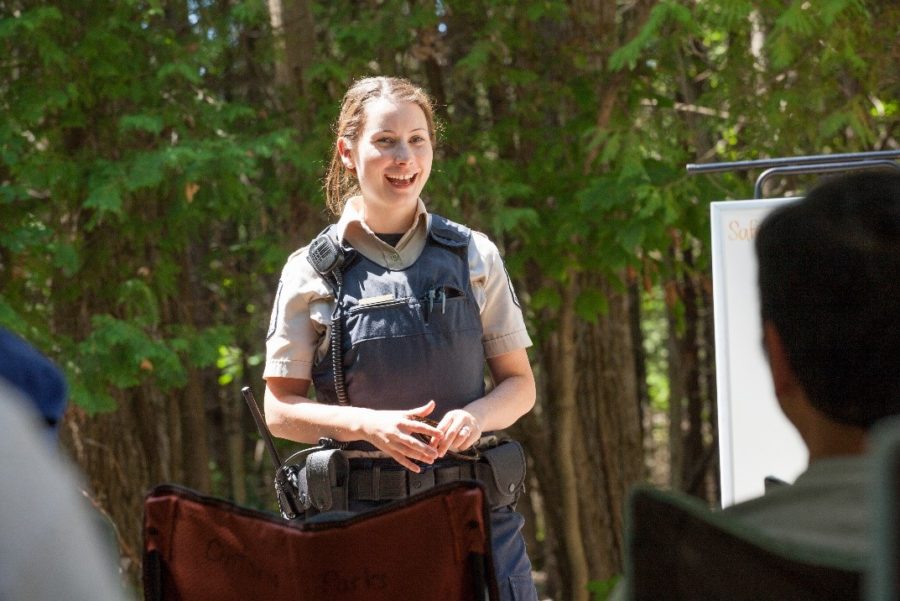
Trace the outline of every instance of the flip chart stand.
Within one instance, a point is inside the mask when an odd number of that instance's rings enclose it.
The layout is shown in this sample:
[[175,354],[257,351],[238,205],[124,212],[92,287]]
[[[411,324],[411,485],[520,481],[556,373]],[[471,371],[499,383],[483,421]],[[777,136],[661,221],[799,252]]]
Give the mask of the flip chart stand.
[[865,152],[828,154],[715,163],[689,164],[686,167],[688,174],[699,174],[757,169],[766,169],[758,176],[754,189],[754,199],[761,199],[764,181],[777,174],[804,174],[846,171],[882,167],[890,167],[900,170],[900,150]]
[[797,199],[783,198],[762,198],[764,182],[771,176],[835,172],[888,167],[900,170],[900,150],[818,155],[743,161],[686,165],[689,174],[713,173],[757,169],[762,170],[756,181],[753,200],[715,202],[711,204],[711,224],[713,297],[720,480],[723,507],[763,494],[763,480],[770,475],[789,482],[804,469],[807,461],[806,449],[793,427],[780,410],[772,388],[767,361],[760,345],[761,333],[753,242],[757,226],[773,208]]

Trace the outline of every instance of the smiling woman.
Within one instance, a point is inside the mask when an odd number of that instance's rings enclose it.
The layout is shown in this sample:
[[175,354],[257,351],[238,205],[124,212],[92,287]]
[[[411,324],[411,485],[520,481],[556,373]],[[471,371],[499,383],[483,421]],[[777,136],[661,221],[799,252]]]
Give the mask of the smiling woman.
[[[492,549],[502,600],[537,599],[521,529],[524,519],[513,507],[524,486],[525,462],[522,448],[516,441],[500,440],[495,431],[507,428],[533,407],[536,387],[526,351],[531,342],[497,247],[486,236],[427,211],[420,195],[430,176],[436,134],[431,101],[423,91],[403,79],[378,77],[358,81],[344,96],[326,188],[329,206],[340,219],[309,245],[292,254],[284,268],[267,339],[266,416],[270,429],[278,436],[301,442],[332,439],[349,466],[347,485],[333,491],[332,500],[306,506],[306,515],[336,509],[363,511],[450,480],[477,479],[485,485],[491,507]],[[495,385],[487,392],[482,375],[487,362]]]
[[433,153],[427,118],[422,108],[413,102],[397,102],[383,96],[367,103],[365,126],[355,142],[344,136],[337,138],[337,149],[344,167],[355,175],[362,195],[366,202],[366,223],[376,231],[386,233],[398,233],[407,230],[412,223],[419,195],[430,175]]
[[[378,155],[388,159],[395,156],[402,163],[409,160],[409,152],[414,148],[418,151],[427,152],[427,167],[417,178],[419,185],[415,191],[418,196],[428,179],[437,131],[431,99],[424,91],[405,80],[396,78],[374,77],[361,80],[351,87],[345,95],[336,128],[337,135],[326,180],[325,190],[329,207],[335,215],[341,215],[346,199],[361,192],[362,185],[356,163],[365,147],[377,149]],[[389,172],[392,177],[413,173],[398,168]],[[421,152],[416,152],[416,160],[422,159]],[[405,138],[412,134],[415,139]],[[402,142],[398,152],[397,143]]]

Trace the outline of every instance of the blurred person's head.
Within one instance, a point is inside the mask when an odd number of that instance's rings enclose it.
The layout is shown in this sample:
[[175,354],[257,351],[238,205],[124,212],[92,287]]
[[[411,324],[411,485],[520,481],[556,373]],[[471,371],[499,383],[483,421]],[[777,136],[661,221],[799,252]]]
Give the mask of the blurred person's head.
[[63,417],[67,403],[67,386],[63,374],[50,360],[22,338],[0,327],[0,376],[21,393],[22,397],[29,401],[33,408],[55,434]]
[[900,171],[868,171],[830,178],[814,188],[804,199],[773,211],[761,224],[756,240],[761,308],[765,339],[777,395],[784,410],[809,445],[801,406],[806,404],[837,427],[865,432],[874,422],[885,416],[900,414]]

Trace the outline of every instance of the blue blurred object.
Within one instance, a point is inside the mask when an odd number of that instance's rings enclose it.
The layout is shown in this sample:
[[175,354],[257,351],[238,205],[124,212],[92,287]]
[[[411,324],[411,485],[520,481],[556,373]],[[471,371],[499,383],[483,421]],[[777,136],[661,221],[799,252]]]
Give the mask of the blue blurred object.
[[50,427],[56,431],[61,421],[67,405],[67,386],[64,376],[56,365],[22,338],[0,327],[0,375],[33,402],[36,409]]

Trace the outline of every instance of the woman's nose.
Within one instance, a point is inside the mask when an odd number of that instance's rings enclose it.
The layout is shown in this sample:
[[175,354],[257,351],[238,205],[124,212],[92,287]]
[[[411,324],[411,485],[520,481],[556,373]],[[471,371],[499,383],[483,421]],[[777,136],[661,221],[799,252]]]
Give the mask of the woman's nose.
[[395,145],[394,160],[397,163],[405,163],[410,160],[411,154],[409,147],[403,143]]

